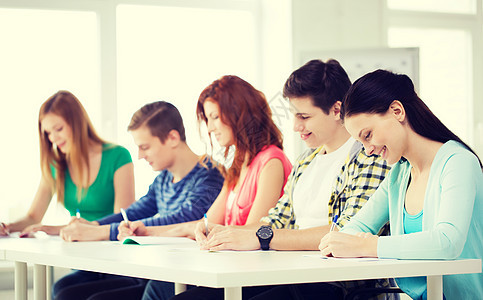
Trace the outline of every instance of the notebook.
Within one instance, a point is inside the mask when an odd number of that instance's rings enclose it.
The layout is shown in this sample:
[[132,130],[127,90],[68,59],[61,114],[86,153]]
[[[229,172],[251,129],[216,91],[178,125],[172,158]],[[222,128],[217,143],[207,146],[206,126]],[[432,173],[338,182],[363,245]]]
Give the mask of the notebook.
[[196,241],[188,238],[182,237],[170,237],[148,236],[130,236],[125,238],[122,242],[122,244],[126,244],[149,245],[169,245],[190,244],[196,244]]

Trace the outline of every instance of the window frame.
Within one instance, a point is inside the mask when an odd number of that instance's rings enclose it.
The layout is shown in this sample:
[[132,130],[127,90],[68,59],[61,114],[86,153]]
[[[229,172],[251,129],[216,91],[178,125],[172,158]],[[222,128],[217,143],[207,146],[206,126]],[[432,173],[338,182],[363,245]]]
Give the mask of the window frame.
[[450,29],[463,30],[468,32],[471,36],[472,50],[472,55],[471,57],[473,64],[471,88],[470,95],[471,93],[468,115],[468,131],[470,139],[467,142],[475,148],[474,150],[483,156],[483,135],[483,131],[479,128],[483,128],[483,116],[477,112],[483,111],[483,72],[483,41],[483,0],[476,0],[476,10],[475,14],[450,13],[407,10],[389,9],[386,0],[384,0],[383,6],[384,16],[383,14],[386,42],[387,45],[388,31],[389,27],[414,28]]

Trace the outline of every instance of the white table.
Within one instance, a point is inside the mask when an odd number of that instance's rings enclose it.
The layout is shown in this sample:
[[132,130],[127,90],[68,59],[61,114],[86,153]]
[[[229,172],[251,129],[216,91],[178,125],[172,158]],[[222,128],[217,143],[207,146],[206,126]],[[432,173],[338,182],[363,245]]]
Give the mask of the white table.
[[428,299],[442,299],[442,275],[450,274],[481,273],[481,260],[436,261],[410,260],[382,260],[376,261],[330,260],[314,257],[317,252],[306,251],[230,252],[206,252],[198,250],[196,245],[163,246],[159,245],[153,246],[122,245],[118,242],[90,242],[68,243],[55,238],[45,239],[1,239],[0,248],[7,260],[16,262],[16,300],[26,299],[26,263],[34,264],[34,299],[45,299],[46,291],[46,266],[52,266],[86,270],[173,282],[177,283],[177,291],[183,290],[184,284],[191,284],[225,289],[225,299],[241,299],[241,286],[250,286],[370,279],[396,277],[428,276]]

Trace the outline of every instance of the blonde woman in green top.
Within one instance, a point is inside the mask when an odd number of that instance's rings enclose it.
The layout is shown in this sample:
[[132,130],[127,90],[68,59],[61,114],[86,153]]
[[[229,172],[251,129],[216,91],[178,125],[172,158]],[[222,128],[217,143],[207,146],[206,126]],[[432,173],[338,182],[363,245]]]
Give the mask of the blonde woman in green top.
[[43,231],[49,234],[57,235],[63,226],[49,226],[40,224],[54,194],[57,194],[57,200],[62,203],[73,217],[80,215],[86,221],[92,221],[127,207],[134,202],[134,184],[133,165],[129,152],[123,147],[107,143],[96,133],[86,112],[79,100],[71,93],[67,91],[59,91],[42,104],[39,114],[38,124],[40,143],[40,155],[42,175],[41,181],[31,206],[26,216],[15,222],[0,227],[0,235],[5,235],[11,232],[21,231],[25,234],[37,231]]

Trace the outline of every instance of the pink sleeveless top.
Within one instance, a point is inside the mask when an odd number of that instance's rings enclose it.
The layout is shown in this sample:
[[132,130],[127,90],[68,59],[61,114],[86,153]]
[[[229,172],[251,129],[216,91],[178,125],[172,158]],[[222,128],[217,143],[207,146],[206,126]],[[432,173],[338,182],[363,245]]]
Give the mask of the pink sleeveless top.
[[[245,178],[233,201],[231,208],[227,205],[225,211],[225,225],[245,225],[247,219],[257,193],[258,183],[261,171],[270,159],[278,159],[282,162],[284,170],[284,186],[292,169],[292,165],[282,150],[276,146],[270,145],[257,154],[250,164]],[[280,194],[280,196],[283,196],[283,185]],[[227,198],[232,191],[230,188]]]

